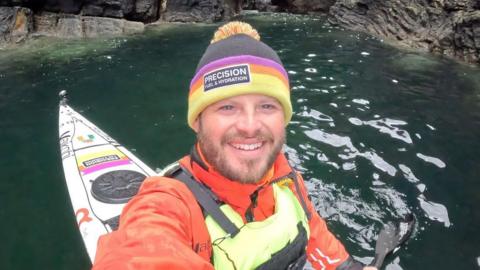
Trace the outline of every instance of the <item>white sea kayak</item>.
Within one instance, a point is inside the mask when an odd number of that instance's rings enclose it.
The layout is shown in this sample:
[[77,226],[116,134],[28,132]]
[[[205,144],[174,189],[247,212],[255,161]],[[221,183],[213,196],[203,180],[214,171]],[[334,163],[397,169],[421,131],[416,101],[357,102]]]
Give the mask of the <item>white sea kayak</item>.
[[156,174],[154,171],[125,148],[69,106],[64,95],[59,107],[59,140],[62,160],[66,182],[79,229],[89,256],[93,263],[95,256],[98,238],[102,235],[111,232],[118,227],[118,218],[126,202],[137,193],[139,187],[145,178]]

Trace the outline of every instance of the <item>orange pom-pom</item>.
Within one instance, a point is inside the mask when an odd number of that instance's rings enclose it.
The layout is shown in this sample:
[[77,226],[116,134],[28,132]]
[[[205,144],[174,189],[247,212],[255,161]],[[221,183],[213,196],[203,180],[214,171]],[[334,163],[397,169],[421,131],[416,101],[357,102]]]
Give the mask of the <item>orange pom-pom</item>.
[[256,30],[250,24],[242,22],[237,21],[233,21],[226,24],[218,28],[213,37],[210,43],[214,43],[221,40],[237,34],[245,34],[257,40],[260,40],[260,36]]

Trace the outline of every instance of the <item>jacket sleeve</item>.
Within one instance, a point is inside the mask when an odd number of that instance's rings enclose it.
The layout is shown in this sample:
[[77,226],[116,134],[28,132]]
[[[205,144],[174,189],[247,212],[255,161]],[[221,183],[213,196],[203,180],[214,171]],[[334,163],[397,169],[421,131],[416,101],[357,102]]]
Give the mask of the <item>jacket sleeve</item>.
[[304,199],[311,216],[309,223],[310,231],[310,236],[307,248],[307,257],[309,261],[315,269],[329,270],[340,269],[346,269],[344,268],[346,262],[350,261],[350,258],[342,243],[329,231],[324,220],[319,215],[308,198],[307,193],[302,177],[298,177],[301,195]]
[[120,270],[125,269],[214,269],[209,261],[196,253],[192,247],[193,232],[204,223],[197,221],[195,225],[195,218],[203,217],[200,209],[194,209],[199,205],[189,203],[192,195],[178,188],[178,181],[166,178],[153,177],[145,180],[141,187],[139,192],[125,207],[122,213],[118,230],[104,236],[99,239],[93,270],[108,269]]

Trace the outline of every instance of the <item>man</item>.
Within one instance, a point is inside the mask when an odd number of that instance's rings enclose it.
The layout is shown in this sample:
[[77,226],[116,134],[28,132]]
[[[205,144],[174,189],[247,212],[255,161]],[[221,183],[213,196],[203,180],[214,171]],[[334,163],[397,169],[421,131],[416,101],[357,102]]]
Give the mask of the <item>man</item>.
[[119,230],[100,238],[93,269],[302,269],[307,259],[317,269],[376,269],[371,267],[365,267],[351,258],[342,245],[328,230],[325,223],[317,213],[310,202],[301,176],[292,169],[281,151],[285,140],[285,128],[292,115],[288,77],[277,54],[265,44],[259,41],[258,33],[249,24],[233,22],[219,28],[200,61],[190,87],[188,117],[188,124],[197,134],[198,141],[190,154],[179,161],[179,165],[167,172],[167,177],[152,177],[145,180],[138,193],[126,206],[121,216]]

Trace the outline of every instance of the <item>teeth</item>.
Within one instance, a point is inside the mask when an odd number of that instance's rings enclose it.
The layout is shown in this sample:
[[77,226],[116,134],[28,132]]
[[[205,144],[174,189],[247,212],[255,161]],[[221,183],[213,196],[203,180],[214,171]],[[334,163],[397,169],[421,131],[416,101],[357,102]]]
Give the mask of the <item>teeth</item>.
[[248,151],[255,150],[261,147],[262,143],[256,143],[254,144],[233,144],[232,146],[240,150],[244,150]]

